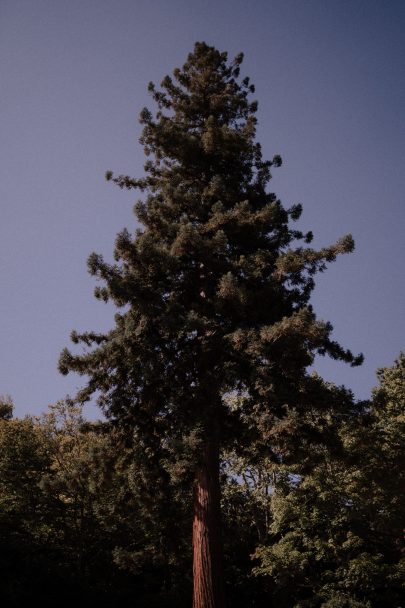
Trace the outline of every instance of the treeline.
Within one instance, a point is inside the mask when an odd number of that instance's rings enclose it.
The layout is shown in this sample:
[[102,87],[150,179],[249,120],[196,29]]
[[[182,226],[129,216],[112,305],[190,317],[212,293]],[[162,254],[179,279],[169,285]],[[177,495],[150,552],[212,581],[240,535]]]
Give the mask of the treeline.
[[[273,455],[251,445],[243,455],[230,452],[221,454],[222,509],[226,580],[230,607],[268,607],[379,608],[400,606],[404,596],[405,567],[404,538],[405,517],[404,472],[405,414],[405,355],[401,355],[393,366],[378,371],[379,385],[368,402],[356,402],[349,391],[319,381],[327,398],[322,409],[319,404],[300,418],[298,435],[290,418],[285,430],[278,429],[278,442],[284,433],[289,440]],[[56,403],[41,417],[12,418],[12,402],[3,397],[0,406],[0,595],[3,606],[25,606],[34,599],[42,605],[133,606],[189,606],[192,590],[190,531],[191,527],[192,473],[188,459],[164,462],[141,446],[132,432],[111,422],[90,422],[84,418],[79,407],[68,401]],[[240,398],[229,396],[229,407],[241,408]]]

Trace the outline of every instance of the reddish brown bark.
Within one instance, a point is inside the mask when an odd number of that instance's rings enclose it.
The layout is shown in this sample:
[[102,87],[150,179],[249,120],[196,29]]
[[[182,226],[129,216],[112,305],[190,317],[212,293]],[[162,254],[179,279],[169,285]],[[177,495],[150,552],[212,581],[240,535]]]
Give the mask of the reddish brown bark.
[[222,560],[222,548],[220,514],[219,454],[218,441],[212,437],[206,444],[201,465],[196,474],[194,497],[193,546],[193,581],[194,585],[193,598],[193,608],[225,608],[225,599]]

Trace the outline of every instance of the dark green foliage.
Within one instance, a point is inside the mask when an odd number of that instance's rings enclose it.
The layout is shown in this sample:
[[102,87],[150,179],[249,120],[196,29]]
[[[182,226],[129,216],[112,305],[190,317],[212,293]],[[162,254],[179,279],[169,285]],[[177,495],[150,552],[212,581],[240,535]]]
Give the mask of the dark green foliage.
[[0,395],[0,420],[9,420],[12,418],[13,414],[13,407],[14,409],[12,398],[8,395]]
[[[22,591],[27,594],[37,588],[36,576],[38,580],[38,590],[48,578],[52,579],[52,548],[48,548],[49,534],[49,507],[39,487],[39,483],[44,473],[49,469],[51,462],[48,445],[44,433],[37,428],[33,420],[27,418],[23,420],[0,420],[0,568],[1,574],[0,597],[4,605],[18,606]],[[50,556],[44,560],[44,551]]]
[[[98,403],[108,417],[131,431],[138,467],[151,478],[147,485],[166,495],[170,483],[190,484],[202,443],[214,426],[219,430],[221,447],[243,450],[253,442],[277,453],[269,438],[289,416],[293,424],[316,397],[317,388],[305,373],[316,353],[327,354],[355,365],[362,361],[331,340],[331,324],[318,321],[308,301],[314,285],[313,276],[341,253],[353,251],[353,239],[348,235],[333,246],[317,251],[305,246],[312,238],[289,225],[301,216],[300,204],[286,210],[274,194],[267,191],[272,169],[281,165],[280,156],[270,161],[262,160],[261,147],[255,140],[257,102],[249,99],[254,89],[248,78],[238,79],[243,55],[228,63],[226,54],[199,42],[183,67],[163,79],[160,91],[152,83],[149,89],[158,108],[155,117],[147,108],[142,111],[140,120],[144,127],[141,139],[147,159],[144,179],[134,179],[108,171],[106,177],[123,188],[139,188],[146,196],[135,205],[135,214],[142,227],[133,236],[125,229],[116,237],[115,264],[109,264],[94,252],[88,260],[89,271],[103,283],[96,288],[96,298],[112,301],[123,310],[115,318],[115,326],[108,334],[72,334],[73,343],[84,343],[86,353],[77,355],[65,350],[60,359],[60,372],[75,371],[90,378],[78,398],[86,401],[98,390]],[[243,408],[230,408],[226,396],[230,394],[243,396]]]
[[[300,418],[302,444],[288,453],[285,465],[253,448],[242,456],[233,452],[223,453],[222,468],[224,540],[229,601],[233,608],[388,608],[401,605],[405,585],[403,524],[405,520],[404,483],[404,457],[405,359],[402,354],[394,366],[379,371],[380,384],[369,402],[356,404],[349,391],[331,386],[314,377],[325,403],[322,411],[318,403]],[[191,592],[189,487],[181,483],[180,476],[165,488],[157,477],[155,486],[147,488],[150,478],[136,463],[141,458],[135,455],[127,437],[108,423],[91,423],[83,419],[78,408],[59,402],[41,419],[0,420],[0,597],[3,605],[19,607],[35,599],[45,605],[136,606],[147,608],[188,607]],[[228,404],[230,409],[241,406],[231,399]],[[283,433],[276,433],[281,447]]]
[[130,464],[130,455],[117,432],[104,423],[91,424],[82,418],[79,408],[62,402],[57,404],[41,419],[26,418],[22,420],[0,421],[0,561],[1,572],[0,599],[3,605],[20,607],[33,599],[46,604],[68,605],[73,601],[81,605],[108,606],[116,604],[131,607],[135,596],[139,606],[155,606],[164,597],[168,607],[172,595],[181,606],[181,596],[189,590],[183,565],[188,556],[187,551],[181,560],[183,538],[179,534],[179,526],[184,524],[180,496],[163,512],[144,504],[139,476]]
[[276,484],[271,506],[273,519],[269,539],[255,552],[260,564],[256,569],[256,574],[268,576],[273,582],[277,605],[289,607],[314,607],[387,608],[400,605],[405,589],[405,548],[403,524],[405,520],[404,478],[405,406],[405,359],[402,354],[394,366],[378,371],[380,386],[375,390],[371,402],[363,404],[358,413],[350,416],[343,410],[342,415],[331,419],[332,429],[342,447],[340,453],[331,451],[330,447],[320,447],[308,456],[312,466],[309,471],[298,464],[293,471],[296,475],[285,482]]

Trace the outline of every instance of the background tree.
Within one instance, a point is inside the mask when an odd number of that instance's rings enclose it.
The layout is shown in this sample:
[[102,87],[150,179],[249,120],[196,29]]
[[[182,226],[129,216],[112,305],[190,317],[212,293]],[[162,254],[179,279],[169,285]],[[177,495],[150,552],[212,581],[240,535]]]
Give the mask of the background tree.
[[320,446],[308,455],[306,468],[299,464],[289,470],[290,475],[275,484],[271,504],[272,522],[269,537],[257,550],[256,556],[260,563],[256,568],[256,575],[266,575],[273,588],[272,594],[278,605],[285,607],[313,607],[382,608],[400,605],[405,585],[405,572],[403,523],[405,519],[404,481],[405,403],[405,358],[402,354],[393,366],[378,371],[380,386],[374,390],[372,401],[361,404],[357,409],[345,407],[338,417],[334,408],[330,420],[342,450],[333,452],[330,447]]
[[[118,433],[106,423],[91,423],[83,418],[80,408],[62,400],[54,405],[40,418],[0,419],[0,600],[9,607],[25,605],[34,597],[41,605],[71,605],[73,601],[92,606],[132,606],[134,594],[140,607],[180,605],[186,589],[183,562],[173,557],[174,537],[178,532],[172,507],[183,524],[181,502],[178,498],[164,515],[159,505],[150,509],[142,499],[142,475],[133,469],[129,452]],[[186,539],[179,537],[176,544],[184,545]],[[173,524],[169,533],[169,519]]]
[[51,552],[46,546],[50,539],[49,516],[48,505],[39,486],[42,476],[49,468],[51,463],[49,448],[45,433],[41,432],[32,418],[12,419],[7,415],[0,419],[0,569],[1,575],[0,598],[5,605],[18,606],[22,588],[29,595],[34,595],[39,586],[52,577],[52,560],[46,558]]
[[[248,78],[238,80],[243,54],[228,64],[227,54],[198,42],[183,67],[163,79],[161,92],[151,84],[149,88],[158,107],[155,117],[145,108],[140,115],[144,127],[141,139],[147,157],[144,179],[107,175],[123,188],[137,188],[147,193],[145,200],[138,202],[134,210],[142,227],[132,237],[126,229],[118,235],[115,250],[116,264],[108,264],[97,253],[89,257],[89,271],[104,282],[95,292],[99,299],[112,301],[124,310],[115,316],[115,326],[108,334],[72,333],[73,342],[89,346],[86,353],[75,356],[65,349],[59,363],[63,374],[72,370],[90,378],[78,399],[87,400],[98,390],[98,401],[106,415],[131,431],[138,459],[137,464],[154,482],[150,486],[169,497],[179,478],[194,486],[194,608],[224,606],[220,528],[219,447],[241,450],[254,443],[275,459],[279,457],[271,442],[290,425],[296,429],[300,413],[313,401],[313,385],[305,370],[318,352],[356,364],[362,361],[330,339],[332,325],[317,320],[308,300],[314,285],[313,275],[339,254],[353,250],[353,239],[349,236],[320,251],[292,244],[300,240],[308,244],[313,236],[291,228],[288,221],[300,218],[301,205],[285,209],[275,195],[267,191],[271,168],[281,166],[280,157],[265,162],[255,138],[257,102],[248,100],[254,89]],[[243,395],[243,410],[230,408],[225,397],[230,394]]]
[[0,419],[6,420],[10,420],[11,419],[13,415],[13,411],[14,407],[12,398],[8,395],[0,395]]

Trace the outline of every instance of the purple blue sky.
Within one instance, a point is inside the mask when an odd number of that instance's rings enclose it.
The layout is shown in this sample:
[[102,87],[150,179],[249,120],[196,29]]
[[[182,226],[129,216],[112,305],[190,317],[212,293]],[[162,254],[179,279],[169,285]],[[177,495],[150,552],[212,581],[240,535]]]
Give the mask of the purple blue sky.
[[121,191],[103,180],[106,168],[139,176],[144,162],[137,116],[144,105],[154,106],[146,91],[149,80],[158,82],[176,66],[182,65],[196,40],[204,40],[233,56],[244,51],[243,74],[251,76],[259,103],[258,137],[266,157],[282,154],[284,165],[275,172],[271,187],[287,206],[300,201],[305,209],[299,226],[315,231],[315,246],[324,246],[351,231],[357,244],[354,254],[342,257],[318,278],[313,303],[319,317],[332,321],[335,339],[356,352],[365,352],[364,366],[353,369],[341,363],[320,359],[315,366],[325,378],[350,387],[359,398],[366,398],[375,382],[375,368],[392,364],[401,349],[405,349],[404,321],[405,185],[405,1],[389,0],[80,0],[0,0],[1,152],[0,202],[0,393],[9,393],[15,401],[17,415],[38,413],[82,384],[80,377],[58,375],[57,362],[61,349],[69,343],[70,330],[105,330],[113,325],[113,308],[93,299],[94,282],[85,269],[87,257],[94,250],[111,259],[115,235],[122,227],[135,227],[132,205],[138,195]]

